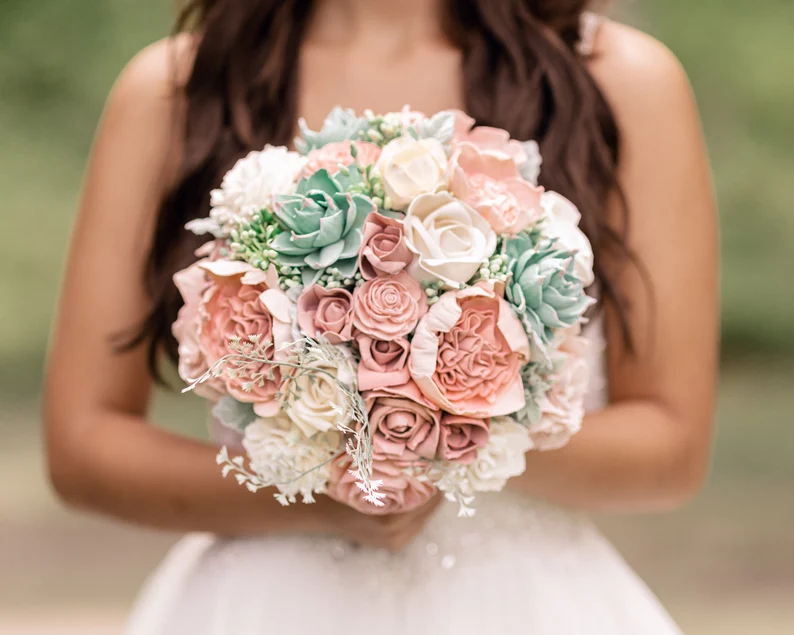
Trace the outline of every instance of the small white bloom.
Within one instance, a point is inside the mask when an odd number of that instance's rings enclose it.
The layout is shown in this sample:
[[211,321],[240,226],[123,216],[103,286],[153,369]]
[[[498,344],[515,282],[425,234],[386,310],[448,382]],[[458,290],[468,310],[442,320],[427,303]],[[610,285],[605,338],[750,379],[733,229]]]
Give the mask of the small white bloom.
[[505,487],[507,480],[523,473],[526,469],[525,454],[532,446],[527,428],[507,417],[496,417],[491,419],[491,433],[488,444],[479,451],[475,462],[466,467],[466,478],[472,490],[476,492],[500,491]]
[[543,226],[543,234],[550,238],[557,238],[560,244],[569,250],[576,251],[574,262],[576,275],[586,287],[594,282],[594,275],[593,271],[594,259],[592,247],[588,239],[578,226],[581,219],[581,214],[573,203],[558,193],[550,191],[544,193],[541,199],[541,204],[546,214],[546,220]]
[[274,194],[293,194],[306,160],[296,152],[288,151],[286,147],[269,145],[262,151],[256,151],[239,160],[223,179],[221,187],[211,192],[211,206],[210,219],[216,223],[219,231],[211,231],[206,223],[198,226],[201,229],[206,229],[217,236],[228,236],[229,232],[240,223],[248,221],[259,211],[271,205]]
[[390,202],[390,207],[396,210],[405,211],[411,203],[413,199],[422,194],[437,192],[446,186],[448,181],[448,160],[442,144],[435,139],[430,138],[417,140],[406,134],[391,141],[383,149],[376,167],[382,179],[386,195]]

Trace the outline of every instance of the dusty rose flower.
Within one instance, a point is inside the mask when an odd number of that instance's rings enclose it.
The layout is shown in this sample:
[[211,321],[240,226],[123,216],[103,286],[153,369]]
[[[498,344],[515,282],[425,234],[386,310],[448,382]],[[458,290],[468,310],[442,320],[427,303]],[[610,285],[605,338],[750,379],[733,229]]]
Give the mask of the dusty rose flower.
[[[286,295],[279,287],[275,267],[266,273],[243,262],[219,260],[200,264],[200,268],[209,274],[212,283],[204,295],[201,308],[202,322],[199,334],[199,344],[210,366],[231,352],[230,341],[236,337],[246,342],[252,335],[258,336],[261,343],[270,342],[267,352],[268,358],[278,360],[287,359],[282,347],[291,340],[292,330],[290,315],[290,303]],[[252,367],[232,378],[224,373],[223,378],[228,393],[240,402],[253,403],[255,412],[260,416],[273,416],[279,411],[279,403],[276,397],[281,381],[281,371],[277,368],[273,369],[273,379],[268,378],[269,368],[264,364],[260,367]],[[264,372],[264,377],[260,382],[252,376]]]
[[420,459],[435,459],[440,436],[441,412],[431,403],[426,400],[418,401],[412,399],[410,386],[405,392],[399,387],[392,387],[391,390],[377,391],[368,391],[363,395],[368,409],[374,456],[378,459],[390,459],[404,464],[414,462]]
[[[177,319],[172,326],[172,332],[178,343],[178,374],[188,385],[203,375],[210,369],[204,353],[199,346],[200,314],[202,299],[207,290],[211,287],[211,282],[207,274],[201,267],[207,260],[201,260],[176,273],[173,278],[184,302],[178,313]],[[218,401],[226,392],[223,382],[220,378],[211,377],[194,388],[197,394],[212,401]]]
[[410,346],[408,341],[403,338],[387,341],[374,339],[360,332],[356,338],[359,348],[361,359],[358,368],[358,386],[361,391],[376,389],[404,384],[410,380],[410,374],[407,366],[407,362]]
[[308,337],[314,338],[321,336],[334,345],[352,340],[352,324],[351,320],[352,294],[345,289],[327,289],[319,285],[314,285],[303,291],[297,303],[297,321],[300,328]]
[[[346,167],[357,163],[362,166],[372,165],[376,163],[381,153],[380,147],[373,143],[358,141],[342,141],[326,144],[321,148],[313,150],[307,155],[307,162],[303,172],[304,177],[310,176],[321,169],[325,169],[332,175],[338,173],[340,165]],[[356,147],[357,155],[355,159],[351,154],[351,144]]]
[[543,218],[544,212],[541,203],[542,188],[536,187],[521,177],[515,160],[506,154],[489,153],[470,143],[461,143],[456,153],[453,164],[450,188],[455,195],[473,208],[488,221],[494,231],[500,234],[516,234]]
[[463,464],[470,464],[476,460],[478,450],[487,445],[489,437],[490,420],[445,413],[441,419],[438,455],[441,459]]
[[364,224],[362,246],[358,262],[360,271],[365,281],[376,277],[397,274],[410,264],[413,259],[413,254],[406,244],[404,238],[402,221],[390,218],[377,213],[372,213],[367,218]]
[[382,515],[407,512],[420,507],[431,500],[436,492],[435,488],[428,483],[419,481],[403,472],[402,468],[391,462],[385,461],[374,461],[373,466],[372,480],[381,480],[382,484],[377,492],[385,495],[382,501],[384,506],[378,506],[365,500],[364,495],[357,485],[354,477],[350,474],[351,462],[347,455],[343,455],[332,464],[327,494],[333,499],[349,506],[362,513],[373,515]]
[[427,312],[427,300],[426,295],[420,284],[402,271],[397,275],[369,280],[355,290],[353,297],[353,324],[359,331],[376,339],[387,341],[403,338],[414,330],[419,320]]
[[479,285],[474,287],[444,293],[420,322],[412,341],[409,366],[412,377],[428,399],[447,412],[476,417],[489,417],[514,413],[526,403],[519,368],[529,360],[529,343],[522,325],[505,300],[497,296],[491,287]]

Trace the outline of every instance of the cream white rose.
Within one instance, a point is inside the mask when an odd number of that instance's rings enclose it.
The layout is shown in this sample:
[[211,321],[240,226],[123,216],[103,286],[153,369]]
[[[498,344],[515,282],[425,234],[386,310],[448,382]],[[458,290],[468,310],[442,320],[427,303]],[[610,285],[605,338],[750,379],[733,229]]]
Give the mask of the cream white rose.
[[389,206],[396,210],[405,211],[414,199],[422,194],[435,192],[446,186],[448,179],[448,159],[441,143],[435,139],[415,139],[408,134],[393,140],[384,147],[376,166],[377,170],[383,181],[385,193],[389,200]]
[[407,246],[417,257],[408,269],[410,275],[419,281],[441,281],[454,287],[471,279],[495,251],[497,238],[489,223],[471,207],[445,191],[435,194],[427,194],[417,197],[410,206],[404,220],[404,236]]
[[475,462],[468,466],[466,470],[466,478],[473,492],[485,492],[500,491],[505,487],[507,480],[523,473],[526,469],[525,453],[531,449],[532,445],[527,428],[508,417],[496,417],[491,419],[489,443],[479,450]]
[[288,401],[285,408],[288,417],[306,436],[312,438],[319,433],[324,433],[337,428],[340,423],[348,425],[352,422],[342,420],[346,408],[345,396],[337,380],[351,386],[354,382],[354,372],[350,363],[346,358],[336,363],[322,357],[316,353],[311,352],[302,358],[302,365],[326,371],[300,375],[295,381],[291,391],[295,396]]
[[581,219],[581,214],[573,203],[561,195],[555,192],[546,192],[542,195],[541,203],[546,215],[546,219],[543,229],[543,233],[550,238],[558,238],[560,242],[565,248],[576,252],[574,263],[576,276],[582,281],[586,288],[594,282],[594,275],[593,271],[594,259],[592,247],[588,239],[578,226]]

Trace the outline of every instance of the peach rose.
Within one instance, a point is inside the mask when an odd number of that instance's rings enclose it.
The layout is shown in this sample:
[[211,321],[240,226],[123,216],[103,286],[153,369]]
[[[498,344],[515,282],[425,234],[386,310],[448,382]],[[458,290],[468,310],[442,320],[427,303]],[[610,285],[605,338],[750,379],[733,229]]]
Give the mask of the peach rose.
[[410,374],[407,367],[407,360],[410,346],[408,341],[403,338],[387,341],[374,339],[362,333],[355,337],[359,347],[361,358],[358,368],[358,386],[361,391],[376,389],[404,384],[410,380]]
[[436,492],[433,486],[408,475],[396,464],[386,461],[373,461],[372,480],[381,480],[382,484],[377,493],[385,495],[382,500],[383,506],[378,506],[365,500],[364,495],[359,488],[355,479],[350,473],[351,461],[346,454],[333,461],[327,492],[329,497],[362,513],[373,515],[384,515],[410,511],[419,507],[430,501]]
[[429,400],[412,400],[410,387],[405,391],[400,387],[392,387],[391,390],[377,391],[368,391],[363,395],[368,408],[370,428],[373,446],[373,452],[376,459],[390,459],[405,464],[414,462],[420,459],[435,459],[440,436],[441,413]]
[[[381,153],[380,147],[373,143],[358,141],[341,141],[327,144],[320,148],[311,151],[307,156],[307,161],[303,174],[304,178],[310,176],[321,169],[327,170],[329,174],[334,175],[339,171],[340,166],[347,167],[354,164],[358,164],[362,166],[372,165],[376,163]],[[351,144],[355,147],[357,155],[353,157],[351,151]]]
[[541,203],[542,188],[535,187],[520,176],[515,160],[506,154],[492,153],[485,151],[470,143],[461,143],[453,160],[452,177],[450,183],[450,189],[457,197],[467,203],[489,222],[494,231],[500,234],[516,234],[543,218],[544,212]]
[[419,320],[427,311],[427,297],[420,284],[402,271],[397,275],[369,280],[355,290],[353,297],[353,324],[359,331],[376,339],[387,341],[403,338],[414,330]]
[[428,399],[447,412],[475,417],[489,417],[509,414],[519,410],[526,404],[519,368],[529,360],[530,351],[528,339],[521,323],[505,300],[497,296],[492,286],[483,284],[457,291],[450,291],[442,295],[419,323],[411,345],[409,369],[414,380]]
[[372,213],[366,219],[363,230],[362,246],[358,262],[360,272],[365,280],[399,273],[413,261],[413,254],[406,244],[404,238],[402,221],[384,216],[378,213]]
[[486,446],[489,438],[490,420],[445,413],[442,417],[440,427],[440,435],[438,453],[439,458],[462,464],[470,464],[476,460],[478,450]]
[[[200,264],[200,268],[210,276],[212,283],[203,298],[201,310],[203,319],[199,335],[199,343],[207,358],[207,363],[211,365],[232,352],[230,342],[236,337],[244,341],[255,335],[259,337],[260,343],[271,342],[266,351],[269,358],[275,360],[287,359],[282,347],[291,341],[292,327],[290,316],[290,303],[285,293],[279,288],[277,275],[274,266],[266,273],[243,262],[219,260]],[[280,405],[276,397],[281,381],[280,369],[275,367],[269,379],[270,368],[264,364],[258,367],[250,367],[233,377],[223,374],[223,380],[229,394],[239,401],[254,404],[254,410],[258,416],[273,416],[279,411]]]
[[[178,374],[188,385],[205,374],[210,368],[205,356],[199,345],[200,313],[202,298],[211,285],[210,279],[201,267],[208,260],[200,260],[187,268],[174,274],[173,279],[183,299],[184,303],[178,313],[177,319],[172,326],[172,332],[178,343]],[[194,388],[197,394],[212,401],[218,401],[226,392],[222,378],[211,377]]]
[[303,291],[297,303],[297,321],[300,328],[307,336],[312,338],[323,337],[333,345],[352,340],[352,324],[351,320],[352,294],[345,289],[327,289],[319,285],[314,285]]

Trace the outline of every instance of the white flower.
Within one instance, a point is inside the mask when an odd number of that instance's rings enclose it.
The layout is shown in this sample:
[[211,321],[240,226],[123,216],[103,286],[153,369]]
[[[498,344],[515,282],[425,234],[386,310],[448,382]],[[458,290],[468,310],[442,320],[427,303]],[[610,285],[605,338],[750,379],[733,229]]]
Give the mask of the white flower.
[[312,502],[314,494],[325,493],[330,471],[330,460],[342,451],[342,435],[334,430],[318,435],[310,440],[305,437],[282,412],[275,417],[266,419],[258,419],[246,427],[242,444],[248,455],[251,469],[264,482],[275,485],[281,493],[290,502],[295,502],[296,496],[300,494],[305,502]]
[[285,409],[287,415],[306,436],[312,438],[319,433],[323,433],[351,423],[345,420],[345,414],[348,410],[347,398],[339,384],[340,381],[349,386],[354,386],[355,373],[347,356],[335,361],[324,354],[321,349],[310,349],[307,353],[301,357],[301,366],[314,368],[325,372],[300,373],[294,381],[291,391],[294,396],[289,399]]
[[558,193],[550,191],[544,193],[541,199],[541,204],[547,216],[543,229],[543,234],[550,238],[557,238],[560,245],[569,250],[576,251],[574,262],[576,275],[586,287],[594,283],[594,275],[593,271],[594,259],[592,247],[588,239],[578,226],[581,218],[581,214],[573,203]]
[[555,366],[559,368],[550,378],[552,385],[544,397],[539,400],[541,416],[538,422],[528,427],[534,450],[552,450],[561,448],[580,430],[585,413],[584,403],[588,390],[590,371],[587,358],[588,340],[578,335],[574,329],[568,331],[555,357],[560,356],[559,361],[555,358]]
[[496,417],[491,419],[490,436],[488,444],[483,448],[479,450],[476,461],[467,467],[466,478],[472,490],[476,492],[500,491],[505,487],[507,480],[523,473],[526,469],[525,454],[532,446],[527,428],[507,417]]
[[383,149],[376,166],[377,171],[383,180],[384,188],[390,207],[396,210],[405,211],[411,203],[413,199],[422,194],[435,192],[446,186],[448,179],[448,160],[442,144],[435,139],[430,138],[417,140],[406,134],[391,141]]
[[404,235],[407,247],[419,257],[408,267],[409,274],[419,281],[443,281],[446,285],[454,287],[471,279],[496,250],[496,235],[488,222],[470,206],[446,192],[436,194],[427,194],[417,197],[410,206],[404,220]]
[[196,233],[211,233],[218,237],[227,237],[231,230],[243,222],[250,221],[257,212],[271,205],[273,196],[277,194],[293,194],[306,160],[296,152],[288,151],[286,147],[267,145],[263,151],[252,152],[238,161],[235,165],[224,177],[220,188],[211,192],[211,205],[210,220],[214,225],[204,219],[199,219],[188,224],[188,228]]

